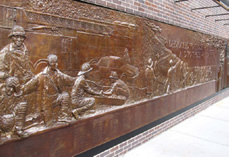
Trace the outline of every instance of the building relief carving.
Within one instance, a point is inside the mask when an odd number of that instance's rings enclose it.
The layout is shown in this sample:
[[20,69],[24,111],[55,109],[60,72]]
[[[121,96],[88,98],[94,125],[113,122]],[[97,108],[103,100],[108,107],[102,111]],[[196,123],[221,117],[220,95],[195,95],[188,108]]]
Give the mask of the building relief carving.
[[12,7],[2,6],[0,4],[0,26],[2,27],[6,27],[11,28],[13,26],[15,17],[16,15],[16,9],[10,8]]

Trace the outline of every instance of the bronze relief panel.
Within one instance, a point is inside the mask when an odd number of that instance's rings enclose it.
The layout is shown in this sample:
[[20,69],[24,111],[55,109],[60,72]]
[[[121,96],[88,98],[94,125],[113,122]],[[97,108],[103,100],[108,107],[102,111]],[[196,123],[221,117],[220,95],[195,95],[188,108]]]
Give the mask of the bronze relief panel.
[[[8,12],[8,14],[0,14],[0,30],[3,34],[0,40],[1,51],[0,56],[0,83],[1,90],[0,123],[1,143],[13,139],[24,138],[51,128],[77,123],[86,119],[122,108],[132,106],[144,101],[149,101],[162,96],[209,82],[218,79],[219,64],[223,57],[223,40],[206,35],[150,20],[98,7],[80,3],[70,0],[59,1],[55,0],[31,0],[19,2],[23,8],[16,8],[0,6],[0,11]],[[95,124],[101,125],[101,132],[110,127],[118,135],[117,125],[127,129],[132,127],[128,125],[123,126],[119,120],[110,121],[99,117]],[[161,107],[160,111],[154,110],[155,114],[165,115],[166,110]],[[77,128],[72,133],[83,132],[87,129]],[[140,119],[136,118],[136,122],[140,125],[143,120],[142,116]],[[107,138],[102,133],[97,138]],[[6,44],[6,38],[11,39],[10,43]],[[87,126],[92,129],[96,126]],[[90,137],[93,142],[95,137]]]

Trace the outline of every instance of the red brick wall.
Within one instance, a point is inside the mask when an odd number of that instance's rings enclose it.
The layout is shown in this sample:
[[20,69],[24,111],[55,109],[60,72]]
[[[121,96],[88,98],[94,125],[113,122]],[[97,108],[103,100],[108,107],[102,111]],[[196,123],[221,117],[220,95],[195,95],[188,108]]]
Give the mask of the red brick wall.
[[220,19],[229,18],[229,15],[218,16],[212,17],[204,17],[207,15],[226,13],[229,12],[221,7],[219,8],[215,8],[199,10],[195,10],[191,11],[191,9],[196,8],[214,6],[218,5],[212,0],[206,0],[202,1],[198,0],[192,0],[176,3],[172,0],[80,0],[82,1],[98,5],[117,10],[131,14],[148,18],[166,23],[185,28],[192,30],[225,38],[229,39],[229,25],[224,25],[225,23],[229,23],[229,21],[214,22],[216,19]]

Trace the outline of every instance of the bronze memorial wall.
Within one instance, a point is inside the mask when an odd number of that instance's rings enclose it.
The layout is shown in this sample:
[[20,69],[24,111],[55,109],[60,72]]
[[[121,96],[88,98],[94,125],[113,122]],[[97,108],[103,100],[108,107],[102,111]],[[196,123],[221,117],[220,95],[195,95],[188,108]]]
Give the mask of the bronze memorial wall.
[[1,89],[0,102],[0,156],[58,156],[72,156],[83,152],[112,140],[177,111],[205,98],[215,93],[223,87],[222,83],[225,55],[225,40],[178,27],[100,7],[71,0],[2,0],[0,4],[0,85]]

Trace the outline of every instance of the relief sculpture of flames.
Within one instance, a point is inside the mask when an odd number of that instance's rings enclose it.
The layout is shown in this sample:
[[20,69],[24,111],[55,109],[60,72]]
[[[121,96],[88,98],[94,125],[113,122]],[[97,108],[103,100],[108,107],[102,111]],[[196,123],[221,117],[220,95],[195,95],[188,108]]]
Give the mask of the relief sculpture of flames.
[[[73,6],[62,11],[63,15],[56,13],[54,9],[57,2],[61,6],[71,4],[70,0],[59,1],[51,0],[42,1],[32,0],[22,4],[23,16],[27,24],[20,25],[16,22],[11,26],[2,28],[8,36],[10,42],[1,46],[0,61],[0,144],[9,140],[29,137],[33,134],[44,130],[74,123],[104,113],[137,104],[138,102],[147,101],[185,89],[212,81],[217,80],[217,76],[219,57],[218,51],[210,44],[203,46],[208,37],[204,35],[196,35],[195,39],[202,38],[197,45],[193,41],[183,42],[181,38],[176,41],[172,36],[166,35],[166,27],[174,28],[170,26],[138,17],[117,13],[119,18],[115,18],[114,11],[104,9],[107,13],[103,14],[101,10],[94,6],[88,6],[75,2]],[[69,9],[75,13],[68,13]],[[112,16],[106,18],[108,14]],[[18,8],[17,12],[22,11]]]

